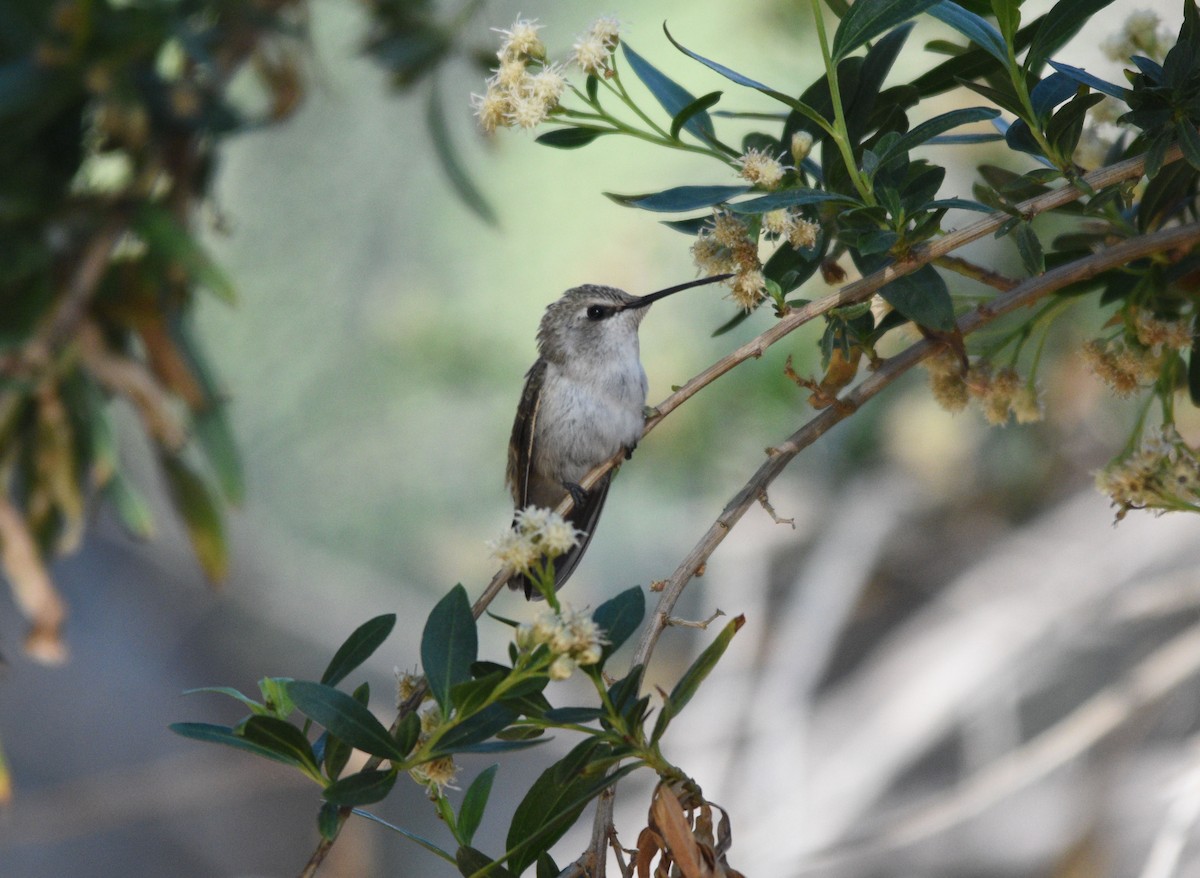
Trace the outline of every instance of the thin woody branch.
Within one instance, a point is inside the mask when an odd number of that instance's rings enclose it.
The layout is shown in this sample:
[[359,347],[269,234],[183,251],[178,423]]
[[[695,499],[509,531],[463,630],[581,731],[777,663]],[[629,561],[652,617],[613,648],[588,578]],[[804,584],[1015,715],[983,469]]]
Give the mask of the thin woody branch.
[[[668,626],[671,612],[684,588],[759,496],[799,453],[921,361],[935,352],[942,344],[923,339],[881,363],[877,370],[843,397],[844,405],[830,407],[809,421],[784,442],[772,448],[768,459],[726,506],[709,530],[678,567],[663,589],[659,603],[631,661],[634,665],[647,662],[662,631]],[[1127,240],[1108,249],[1023,282],[1008,293],[978,307],[958,320],[958,328],[966,336],[998,318],[1075,282],[1095,276],[1113,267],[1155,253],[1200,243],[1200,223],[1194,223]]]

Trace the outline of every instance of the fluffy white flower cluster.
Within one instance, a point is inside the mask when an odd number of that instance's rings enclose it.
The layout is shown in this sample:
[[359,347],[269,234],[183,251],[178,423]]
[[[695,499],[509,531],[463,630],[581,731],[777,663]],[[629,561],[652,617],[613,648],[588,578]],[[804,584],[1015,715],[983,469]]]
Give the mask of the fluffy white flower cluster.
[[576,667],[592,665],[600,661],[603,645],[607,642],[604,633],[584,611],[575,611],[564,605],[560,613],[547,608],[531,623],[523,624],[517,628],[515,640],[519,650],[531,650],[545,643],[555,657],[549,669],[551,679],[560,680],[568,678]]

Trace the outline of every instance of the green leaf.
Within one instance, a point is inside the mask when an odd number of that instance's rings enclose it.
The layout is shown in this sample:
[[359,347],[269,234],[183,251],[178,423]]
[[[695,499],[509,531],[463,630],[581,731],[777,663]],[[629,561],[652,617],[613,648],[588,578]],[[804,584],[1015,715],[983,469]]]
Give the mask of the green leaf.
[[1025,269],[1031,274],[1037,275],[1043,273],[1045,269],[1045,260],[1042,246],[1036,233],[1029,222],[1021,222],[1014,227],[1012,234]]
[[418,741],[421,729],[420,717],[415,710],[406,715],[400,722],[396,734],[397,748],[406,755],[410,753]]
[[270,713],[280,718],[285,718],[293,712],[294,706],[285,687],[291,682],[291,678],[266,677],[259,680],[259,687],[266,706]]
[[448,714],[451,706],[450,691],[452,686],[470,679],[470,668],[477,656],[478,640],[476,624],[466,592],[462,585],[458,583],[431,611],[424,628],[420,650],[422,666],[431,691],[444,713]]
[[509,677],[509,669],[486,674],[481,677],[456,684],[451,688],[450,701],[458,715],[469,715],[481,709],[491,697],[497,686]]
[[786,94],[773,89],[716,62],[710,60],[688,49],[673,38],[664,21],[663,30],[669,41],[683,53],[736,83],[756,90],[791,108],[815,123],[825,131],[831,131],[831,124],[810,106]]
[[1045,15],[1035,35],[1025,60],[1025,69],[1034,71],[1078,32],[1080,28],[1102,10],[1111,4],[1114,0],[1059,0]]
[[[684,111],[697,105],[696,97],[666,76],[632,49],[626,40],[621,40],[621,47],[630,67],[667,113],[674,119],[680,117]],[[707,106],[699,106],[679,125],[704,142],[711,143],[715,140],[715,130],[711,119],[706,111]],[[679,128],[673,129],[673,137],[677,135]],[[716,103],[715,98],[709,103]]]
[[834,60],[840,60],[860,46],[909,19],[919,14],[935,4],[938,0],[855,0],[840,23],[832,42],[831,53]]
[[167,208],[144,203],[137,211],[131,224],[133,228],[145,243],[154,256],[181,267],[192,281],[205,288],[228,304],[235,304],[237,299],[236,291],[232,283],[185,226],[180,223]]
[[606,129],[570,127],[549,130],[535,138],[535,142],[548,146],[561,149],[574,149],[587,145],[601,136],[612,132]]
[[717,638],[698,656],[673,688],[670,694],[665,700],[655,725],[651,739],[652,744],[657,742],[675,716],[679,714],[692,698],[699,687],[711,672],[731,642],[733,637],[745,622],[745,616],[739,615],[724,626]]
[[506,706],[499,704],[493,704],[475,715],[457,724],[434,742],[434,751],[440,754],[462,752],[467,748],[481,743],[505,728],[517,719],[517,713]]
[[228,571],[228,554],[223,523],[217,501],[206,481],[180,457],[172,453],[163,452],[160,457],[173,504],[183,520],[195,554],[206,576],[213,582],[223,581]]
[[911,274],[902,276],[891,282],[880,290],[880,295],[905,317],[917,324],[938,331],[951,332],[955,326],[953,303],[945,282],[932,266],[926,265]]
[[1004,39],[996,28],[979,16],[948,0],[942,0],[929,8],[929,14],[965,36],[989,53],[1004,66],[1008,67],[1008,55]]
[[202,687],[185,690],[182,694],[187,695],[207,693],[220,694],[233,698],[247,707],[255,714],[264,714],[268,711],[263,704],[245,695],[238,690],[231,687],[215,686],[211,687]]
[[311,746],[301,730],[285,720],[272,716],[259,715],[251,717],[239,727],[238,731],[244,740],[272,751],[278,754],[279,761],[292,763],[304,769],[313,777],[319,777],[319,769]]
[[605,715],[603,709],[587,707],[565,707],[551,709],[545,712],[542,718],[548,722],[558,724],[583,724],[597,720]]
[[103,488],[104,496],[113,506],[122,525],[131,536],[143,540],[150,539],[155,533],[153,514],[145,497],[132,484],[122,469],[118,469],[113,471]]
[[1062,156],[1068,157],[1073,154],[1082,134],[1086,118],[1086,114],[1089,109],[1105,99],[1102,94],[1083,94],[1074,98],[1054,114],[1046,128],[1045,134],[1052,147]]
[[713,206],[750,191],[752,187],[739,185],[725,185],[695,186],[674,187],[660,192],[640,195],[623,195],[612,193],[603,193],[617,204],[658,212],[678,212]]
[[318,831],[324,841],[333,841],[338,834],[341,824],[341,819],[338,806],[332,802],[326,801],[321,804],[318,815]]
[[461,875],[470,878],[516,878],[515,874],[505,868],[477,849],[467,846],[462,846],[457,851],[455,860]]
[[1076,82],[1087,86],[1104,94],[1124,100],[1128,94],[1127,90],[1117,85],[1108,82],[1088,73],[1086,70],[1050,60],[1049,64],[1053,69]]
[[233,505],[238,506],[244,501],[244,479],[242,463],[224,405],[216,403],[194,415],[192,423],[194,436],[203,450],[225,498]]
[[464,845],[470,845],[476,831],[480,825],[499,765],[493,764],[478,774],[465,792],[457,820],[459,842]]
[[519,739],[493,740],[473,744],[454,747],[454,754],[472,753],[477,754],[488,754],[519,751],[542,745],[551,741],[553,737],[544,737],[544,731],[536,728],[518,728],[513,731],[518,731],[527,736]]
[[351,813],[378,824],[398,834],[422,847],[428,851],[452,864],[455,863],[455,858],[450,854],[432,842],[410,831],[389,822],[368,811],[358,808],[353,808]]
[[561,870],[548,852],[543,852],[538,858],[536,862],[536,867],[535,878],[556,878],[561,874]]
[[600,605],[593,613],[593,622],[604,631],[606,642],[602,650],[601,665],[636,631],[641,624],[645,613],[645,597],[642,589],[636,586],[622,592]]
[[338,649],[320,679],[321,683],[330,686],[335,686],[370,657],[389,635],[393,629],[396,619],[396,614],[385,614],[373,618],[359,626]]
[[[707,110],[719,102],[723,93],[719,91],[714,91],[697,98],[674,115],[669,135],[673,139],[678,139],[680,132],[692,119],[701,114],[707,117]],[[707,127],[712,128],[711,118]]]
[[338,805],[352,807],[375,803],[385,798],[393,787],[397,776],[397,769],[364,771],[346,777],[332,783],[324,789],[322,794],[325,799]]
[[728,320],[711,333],[711,337],[718,337],[734,329],[750,317],[753,312],[739,309],[729,320]]
[[489,225],[497,226],[497,217],[491,206],[475,184],[460,157],[451,137],[436,84],[431,87],[426,112],[426,126],[431,138],[435,153],[449,182],[465,206]]
[[322,761],[326,776],[331,780],[337,780],[340,775],[345,768],[354,749],[339,738],[331,735],[326,731],[323,736],[325,740]]
[[293,757],[282,754],[271,748],[245,739],[231,728],[207,723],[173,723],[168,727],[171,731],[184,737],[205,742],[221,744],[295,767],[300,767],[300,763]]
[[1195,125],[1189,120],[1180,120],[1175,124],[1176,132],[1184,159],[1194,168],[1200,170],[1200,136],[1197,132]]
[[608,775],[596,767],[597,762],[607,762],[611,752],[606,745],[594,739],[586,739],[558,762],[546,769],[534,782],[515,810],[506,839],[510,868],[518,874],[535,862],[539,853],[550,848],[574,823],[590,801],[636,767],[636,763],[625,766]]
[[998,106],[1015,114],[1024,112],[1019,99],[1013,91],[1012,87],[1008,82],[1001,83],[999,88],[963,79],[959,79],[959,84],[966,88],[979,94],[993,101]]
[[837,203],[849,205],[856,205],[861,203],[851,196],[804,188],[799,188],[779,191],[744,201],[728,204],[727,209],[736,214],[761,214],[782,208],[820,203]]
[[408,755],[401,750],[396,741],[368,708],[344,692],[316,682],[297,680],[288,684],[289,694],[301,712],[328,730],[333,736],[358,749],[375,756],[401,761]]
[[996,109],[981,107],[974,107],[950,111],[921,123],[902,135],[887,149],[881,152],[880,163],[885,165],[891,157],[905,153],[943,133],[966,124],[990,120],[1000,115]]
[[1021,0],[991,0],[991,7],[1002,35],[1006,41],[1012,41],[1020,25],[1020,6]]

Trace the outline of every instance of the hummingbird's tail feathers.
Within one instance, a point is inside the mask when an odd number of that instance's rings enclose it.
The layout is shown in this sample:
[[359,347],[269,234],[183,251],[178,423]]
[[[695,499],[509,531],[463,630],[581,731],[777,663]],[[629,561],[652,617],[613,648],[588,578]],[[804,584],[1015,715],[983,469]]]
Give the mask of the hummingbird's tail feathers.
[[[610,471],[593,487],[575,498],[575,504],[565,519],[582,534],[577,544],[555,560],[555,589],[561,589],[575,569],[589,545],[607,496],[612,476]],[[541,600],[542,596],[533,581],[523,574],[517,574],[508,581],[508,587],[514,590],[523,589],[527,598],[531,600]]]

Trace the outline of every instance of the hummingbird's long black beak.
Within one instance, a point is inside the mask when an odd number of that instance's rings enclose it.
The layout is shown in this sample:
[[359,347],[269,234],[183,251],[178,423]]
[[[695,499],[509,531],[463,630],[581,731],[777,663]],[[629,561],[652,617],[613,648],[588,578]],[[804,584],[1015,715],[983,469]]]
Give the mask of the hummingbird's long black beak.
[[678,292],[695,287],[720,282],[734,276],[727,273],[698,279],[677,285],[639,297],[632,302],[624,306],[621,310],[638,309],[649,306],[653,302]]

